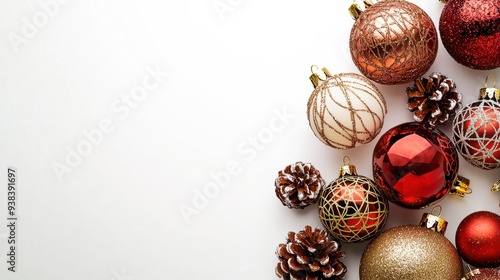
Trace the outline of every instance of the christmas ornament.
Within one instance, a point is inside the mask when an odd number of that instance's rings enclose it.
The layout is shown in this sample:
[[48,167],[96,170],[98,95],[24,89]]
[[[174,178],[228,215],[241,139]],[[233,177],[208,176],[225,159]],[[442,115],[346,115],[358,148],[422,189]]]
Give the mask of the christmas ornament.
[[408,97],[407,109],[414,113],[414,119],[418,122],[422,122],[433,126],[437,123],[442,124],[446,124],[450,118],[454,116],[456,112],[460,107],[462,96],[462,94],[456,91],[456,84],[452,79],[440,73],[433,73],[427,78],[421,77],[414,82],[414,86],[406,88],[406,93]]
[[459,166],[458,155],[450,139],[438,129],[415,122],[410,122],[399,125],[389,130],[381,136],[373,151],[373,172],[375,181],[389,201],[406,208],[414,209],[426,207],[442,198],[453,189],[458,194],[462,196],[469,192],[467,179],[457,175]]
[[350,8],[351,14],[356,21],[350,32],[350,50],[353,61],[362,74],[372,80],[382,84],[402,84],[412,81],[426,73],[436,58],[438,47],[437,31],[430,17],[420,8],[414,4],[403,0],[387,0],[378,2],[374,4],[365,0],[365,10],[355,3]]
[[493,169],[500,168],[500,90],[496,88],[496,79],[493,87],[488,87],[488,77],[495,77],[491,75],[486,78],[485,87],[480,90],[480,100],[472,103],[464,107],[455,117],[453,123],[453,139],[457,149],[464,159],[473,166],[488,170]]
[[360,75],[352,73],[344,73],[335,75],[331,75],[326,68],[319,70],[314,65],[310,70],[314,73],[309,77],[315,88],[310,97],[308,103],[307,113],[310,126],[316,136],[324,143],[334,148],[343,149],[353,148],[359,145],[368,143],[374,139],[381,130],[387,110],[385,99],[373,83],[364,77]]
[[468,263],[476,267],[495,267],[500,266],[500,216],[494,213],[487,211],[479,211],[468,215],[462,220],[457,229],[455,237],[455,242],[458,251],[462,258]]
[[385,231],[376,237],[368,244],[363,253],[360,261],[359,274],[361,280],[413,280],[430,279],[451,280],[460,279],[464,273],[461,259],[452,243],[444,237],[447,222],[438,216],[431,213],[426,213],[421,220],[420,226],[414,225],[400,225]]
[[500,180],[496,181],[498,182],[495,182],[491,189],[492,192],[496,192],[500,191]]
[[331,182],[322,192],[319,199],[319,217],[323,225],[334,238],[346,242],[359,242],[367,240],[378,234],[384,226],[388,218],[389,206],[387,201],[373,181],[366,177],[357,174],[355,166],[351,165],[348,157],[344,157],[343,162],[344,166],[340,168],[339,178]]
[[316,202],[321,191],[325,184],[325,182],[321,176],[320,172],[310,163],[297,162],[287,166],[278,172],[278,176],[275,180],[275,193],[285,207],[298,209],[302,209]]
[[279,260],[276,269],[276,274],[279,278],[307,280],[318,279],[344,279],[347,269],[345,265],[339,260],[345,257],[345,253],[340,250],[341,244],[335,241],[328,240],[328,232],[317,228],[313,231],[311,226],[305,226],[305,228],[297,233],[289,232],[285,245],[280,243],[275,253]]
[[500,270],[492,268],[482,268],[480,269],[476,269],[466,274],[461,280],[500,280]]
[[442,12],[439,23],[439,29],[442,42],[445,48],[453,59],[465,66],[474,69],[493,69],[500,66],[500,0],[440,0],[446,4]]

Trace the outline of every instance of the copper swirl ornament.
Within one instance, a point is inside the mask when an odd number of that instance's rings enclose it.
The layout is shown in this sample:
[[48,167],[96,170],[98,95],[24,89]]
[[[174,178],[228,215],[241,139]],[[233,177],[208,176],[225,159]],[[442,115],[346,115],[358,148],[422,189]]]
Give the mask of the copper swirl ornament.
[[438,38],[435,26],[428,14],[415,4],[402,0],[386,0],[372,4],[365,0],[365,11],[355,3],[350,9],[352,15],[356,20],[352,28],[350,36],[350,50],[353,62],[364,76],[376,82],[389,85],[406,83],[414,80],[426,73],[435,60],[438,48]]

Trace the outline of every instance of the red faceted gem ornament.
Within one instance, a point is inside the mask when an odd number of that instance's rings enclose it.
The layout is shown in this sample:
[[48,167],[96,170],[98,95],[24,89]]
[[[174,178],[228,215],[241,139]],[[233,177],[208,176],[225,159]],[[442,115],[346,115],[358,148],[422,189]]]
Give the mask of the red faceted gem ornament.
[[443,198],[451,189],[456,179],[459,165],[458,155],[450,139],[442,132],[434,127],[426,126],[420,123],[412,122],[399,125],[391,129],[381,136],[374,149],[373,156],[373,172],[375,181],[389,201],[406,208],[415,209],[426,207]]
[[445,0],[447,3],[442,12],[439,23],[439,30],[443,45],[450,55],[453,58],[459,63],[469,68],[485,70],[500,67],[500,0]]

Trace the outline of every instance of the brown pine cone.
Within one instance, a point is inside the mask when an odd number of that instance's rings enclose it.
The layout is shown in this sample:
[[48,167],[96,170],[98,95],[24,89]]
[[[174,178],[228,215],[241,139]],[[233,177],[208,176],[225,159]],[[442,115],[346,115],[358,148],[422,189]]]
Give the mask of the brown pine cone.
[[275,192],[278,198],[281,200],[282,204],[290,208],[302,209],[316,202],[320,192],[326,183],[322,178],[319,171],[312,166],[311,163],[296,162],[296,163],[289,165],[282,170],[278,172],[278,176],[275,181]]
[[339,260],[346,256],[343,251],[339,251],[341,245],[336,241],[328,241],[328,231],[317,228],[313,231],[311,226],[305,226],[304,230],[295,233],[289,231],[286,244],[279,244],[275,254],[279,260],[275,271],[277,276],[286,280],[309,280],[332,279],[344,279],[347,269],[345,265]]
[[460,109],[462,94],[456,91],[456,84],[452,79],[440,73],[433,73],[427,78],[422,77],[416,80],[413,87],[408,87],[406,91],[408,98],[407,109],[414,113],[414,119],[419,122],[425,122],[433,126],[437,123],[444,124],[455,115],[456,111]]

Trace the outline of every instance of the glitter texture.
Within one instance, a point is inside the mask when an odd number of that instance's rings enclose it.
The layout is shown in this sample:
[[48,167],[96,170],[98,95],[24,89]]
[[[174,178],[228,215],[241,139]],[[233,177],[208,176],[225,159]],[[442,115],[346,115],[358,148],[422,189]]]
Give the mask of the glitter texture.
[[389,210],[389,204],[373,181],[363,176],[355,175],[357,176],[345,176],[331,182],[322,192],[319,201],[319,217],[324,227],[336,238],[345,242],[359,242],[367,240],[373,237],[381,231],[387,221]]
[[476,267],[495,267],[500,266],[500,216],[492,212],[486,211],[479,211],[470,214],[462,220],[457,229],[455,237],[455,243],[462,258],[468,263]]
[[476,269],[467,274],[466,277],[462,278],[462,280],[499,280],[500,278],[500,270],[492,268],[484,268],[480,269]]
[[469,68],[485,70],[500,67],[500,0],[450,0],[444,8],[439,21],[439,29],[443,45],[451,56],[459,63]]
[[414,80],[426,73],[436,58],[438,47],[438,38],[436,29],[430,17],[419,7],[409,2],[401,0],[386,0],[374,4],[360,14],[351,30],[350,39],[350,50],[353,61],[359,70],[368,78],[382,84],[403,84]]
[[487,170],[500,168],[500,103],[492,100],[481,100],[472,103],[464,107],[455,117],[453,124],[453,139],[458,151],[469,164]]
[[395,227],[383,232],[368,244],[361,258],[359,274],[361,280],[417,280],[428,279],[451,280],[458,280],[464,275],[461,259],[452,243],[442,235],[426,228],[414,225],[405,225]]
[[341,149],[346,149],[353,148],[359,145],[369,143],[378,135],[382,128],[387,110],[385,99],[374,84],[366,78],[358,74],[352,73],[342,73],[330,77],[315,88],[310,97],[307,106],[307,113],[310,126],[316,136],[324,143],[334,148]]

